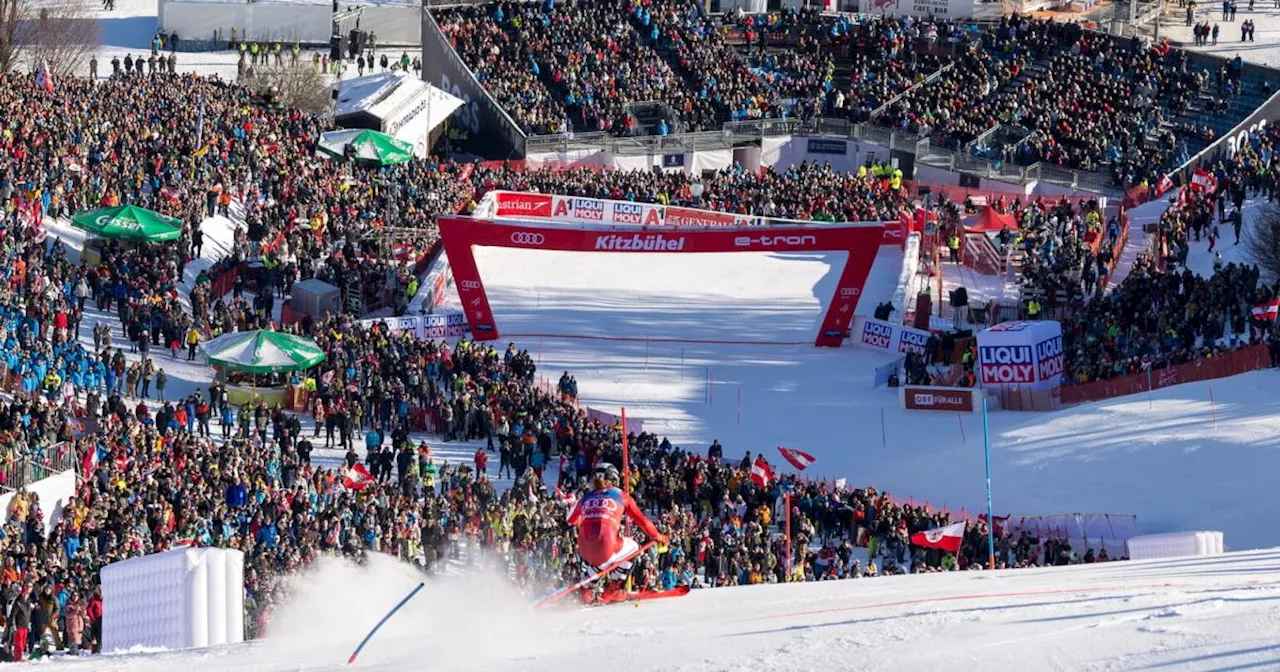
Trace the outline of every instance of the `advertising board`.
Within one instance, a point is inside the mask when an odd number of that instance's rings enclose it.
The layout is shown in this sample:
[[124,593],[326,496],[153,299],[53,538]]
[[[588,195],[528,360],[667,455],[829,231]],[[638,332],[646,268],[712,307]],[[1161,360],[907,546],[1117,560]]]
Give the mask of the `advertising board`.
[[913,410],[963,412],[973,412],[981,405],[975,402],[976,391],[972,388],[951,387],[915,386],[903,386],[902,395],[904,409]]

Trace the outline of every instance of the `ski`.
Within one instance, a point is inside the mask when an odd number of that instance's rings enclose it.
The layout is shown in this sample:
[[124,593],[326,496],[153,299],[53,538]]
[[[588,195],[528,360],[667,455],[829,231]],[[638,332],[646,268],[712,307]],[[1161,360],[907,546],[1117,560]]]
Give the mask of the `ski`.
[[578,582],[542,598],[536,601],[532,605],[534,609],[539,609],[554,603],[564,597],[589,584],[608,573],[620,565],[638,556],[654,545],[654,541],[648,541],[632,553],[614,562],[607,565],[586,578]]
[[595,603],[586,606],[602,606],[606,605],[677,597],[685,595],[690,592],[690,586],[680,586],[669,590],[643,590],[632,592],[621,591],[614,595],[603,596]]

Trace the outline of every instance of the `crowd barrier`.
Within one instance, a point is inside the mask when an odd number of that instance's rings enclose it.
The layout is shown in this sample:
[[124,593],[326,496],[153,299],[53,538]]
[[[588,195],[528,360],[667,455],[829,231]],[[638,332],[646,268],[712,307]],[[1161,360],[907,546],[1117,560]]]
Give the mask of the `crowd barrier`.
[[1258,344],[1188,363],[1142,373],[1089,383],[1065,385],[1061,388],[1061,400],[1063,404],[1083,403],[1139,393],[1183,383],[1216,379],[1262,369],[1271,365],[1268,347],[1264,344]]

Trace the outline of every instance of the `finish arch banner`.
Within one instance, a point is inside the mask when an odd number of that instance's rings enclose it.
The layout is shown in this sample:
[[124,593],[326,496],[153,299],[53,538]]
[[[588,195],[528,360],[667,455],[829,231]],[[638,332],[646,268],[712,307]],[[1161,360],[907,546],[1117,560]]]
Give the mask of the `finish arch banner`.
[[846,260],[814,341],[816,346],[835,347],[842,345],[883,237],[882,223],[833,224],[745,228],[683,229],[498,222],[455,215],[438,220],[441,238],[453,271],[457,289],[475,341],[499,340],[501,333],[491,309],[474,256],[476,246],[622,254],[635,252],[662,253],[757,252],[847,252]]

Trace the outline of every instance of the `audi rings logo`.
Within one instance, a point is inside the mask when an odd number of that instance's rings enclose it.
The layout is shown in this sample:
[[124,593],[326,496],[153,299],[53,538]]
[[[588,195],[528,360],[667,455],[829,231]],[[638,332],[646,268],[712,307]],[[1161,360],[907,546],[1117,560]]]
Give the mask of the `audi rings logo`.
[[480,284],[479,281],[473,280],[464,280],[459,283],[460,288],[464,290],[476,290],[480,288]]
[[851,297],[860,295],[860,288],[856,287],[844,287],[839,289],[841,298]]
[[545,241],[544,234],[532,232],[515,232],[511,234],[511,242],[518,245],[537,246],[541,246]]

